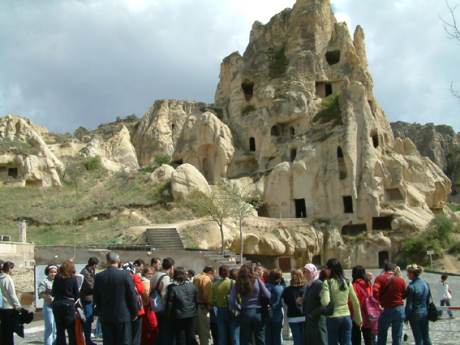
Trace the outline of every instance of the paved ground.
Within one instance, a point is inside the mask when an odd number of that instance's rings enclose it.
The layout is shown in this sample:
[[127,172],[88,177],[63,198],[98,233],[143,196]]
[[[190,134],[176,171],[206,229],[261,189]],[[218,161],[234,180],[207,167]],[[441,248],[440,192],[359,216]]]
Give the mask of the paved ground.
[[[451,320],[442,320],[435,323],[430,323],[430,331],[433,345],[460,345],[460,312],[453,312],[457,319]],[[16,344],[22,345],[25,344],[43,344],[43,321],[33,322],[33,323],[26,328],[26,338],[22,339],[18,337],[16,339]],[[449,277],[449,284],[453,292],[453,305],[460,306],[460,277]],[[434,295],[437,296],[436,292],[439,279],[439,275],[431,274],[424,274],[424,278],[429,282]],[[407,327],[406,332],[409,336],[408,342],[403,344],[414,344],[410,329]],[[293,345],[291,340],[284,341],[284,345]],[[96,341],[100,344],[103,342]]]

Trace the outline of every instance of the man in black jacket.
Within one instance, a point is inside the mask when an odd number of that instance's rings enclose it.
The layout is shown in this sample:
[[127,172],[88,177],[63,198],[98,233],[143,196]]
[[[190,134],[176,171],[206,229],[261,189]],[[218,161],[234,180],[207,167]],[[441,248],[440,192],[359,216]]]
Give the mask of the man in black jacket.
[[80,273],[83,275],[84,279],[80,292],[80,298],[83,308],[86,320],[84,324],[84,330],[86,345],[97,345],[91,341],[91,330],[93,319],[93,296],[95,273],[96,267],[99,262],[98,258],[94,257],[90,257],[87,264]]
[[103,331],[103,345],[130,345],[132,341],[131,332],[131,321],[137,317],[138,309],[138,301],[133,282],[129,274],[125,271],[119,270],[120,259],[118,254],[111,252],[106,255],[108,268],[95,276],[94,295],[94,302],[97,314],[101,319]]

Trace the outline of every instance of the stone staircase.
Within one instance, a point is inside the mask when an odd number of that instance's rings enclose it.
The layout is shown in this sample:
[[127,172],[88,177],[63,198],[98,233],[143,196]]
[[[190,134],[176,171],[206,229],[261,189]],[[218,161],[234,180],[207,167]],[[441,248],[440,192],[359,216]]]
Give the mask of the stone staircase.
[[185,250],[181,239],[175,227],[156,227],[154,228],[150,228],[146,230],[146,235],[147,241],[150,246],[155,249],[168,250]]
[[[241,265],[239,261],[240,259],[239,254],[236,254],[230,251],[225,251],[224,255],[221,254],[220,251],[203,251],[202,253],[204,257],[206,257],[209,261],[213,262],[215,267],[218,267],[222,265],[227,265],[231,269],[235,268],[239,268]],[[244,259],[244,263],[247,264],[251,264],[251,261]]]

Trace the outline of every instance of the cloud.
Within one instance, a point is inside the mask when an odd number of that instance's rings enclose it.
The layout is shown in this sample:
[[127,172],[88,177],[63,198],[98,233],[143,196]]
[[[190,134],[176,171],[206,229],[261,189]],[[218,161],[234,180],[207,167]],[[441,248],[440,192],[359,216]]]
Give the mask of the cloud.
[[[219,74],[219,66],[222,59],[235,50],[244,51],[252,24],[256,20],[267,22],[272,15],[293,4],[294,0],[91,0],[42,1],[6,0],[0,2],[0,64],[2,71],[0,78],[0,114],[13,113],[23,114],[55,131],[71,131],[81,125],[92,128],[117,116],[135,113],[142,115],[155,99],[172,98],[212,101]],[[334,6],[340,20],[347,20],[351,29],[358,23],[365,27],[370,65],[374,78],[376,96],[391,119],[444,122],[450,123],[460,130],[460,121],[455,117],[460,104],[449,93],[450,80],[460,80],[457,59],[460,47],[445,37],[439,15],[446,12],[442,1],[426,0],[422,4],[417,0],[373,1],[334,0]]]

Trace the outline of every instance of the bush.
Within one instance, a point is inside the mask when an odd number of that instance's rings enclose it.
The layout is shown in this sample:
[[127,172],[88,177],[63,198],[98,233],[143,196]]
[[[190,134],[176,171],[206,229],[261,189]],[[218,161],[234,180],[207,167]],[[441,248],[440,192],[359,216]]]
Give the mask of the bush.
[[313,122],[318,122],[322,124],[330,122],[334,122],[334,125],[343,125],[342,119],[341,112],[339,104],[339,96],[336,92],[327,97],[322,100],[321,107],[320,111],[317,113],[313,119]]
[[435,254],[434,258],[442,256],[443,250],[442,244],[438,240],[434,238],[429,238],[430,236],[423,236],[414,237],[409,239],[404,242],[401,248],[398,258],[398,264],[403,267],[409,264],[413,263],[417,263],[421,265],[429,265],[429,258],[427,255],[427,250],[433,250]]
[[460,254],[460,242],[457,242],[455,243],[450,247],[448,252],[451,254],[456,255],[456,254]]
[[289,64],[289,60],[286,55],[285,52],[285,47],[281,48],[275,52],[272,50],[269,51],[270,57],[269,74],[272,79],[280,77],[286,73]]
[[171,157],[167,155],[159,155],[155,156],[154,160],[157,165],[160,166],[163,164],[169,164],[171,161]]
[[430,230],[434,233],[429,233],[432,237],[436,237],[443,245],[445,247],[450,244],[452,238],[452,234],[458,230],[458,225],[454,223],[451,219],[443,215],[437,215],[431,222],[429,226]]
[[86,170],[91,171],[100,170],[98,169],[102,168],[102,164],[100,156],[97,156],[93,157],[87,157],[83,163]]

